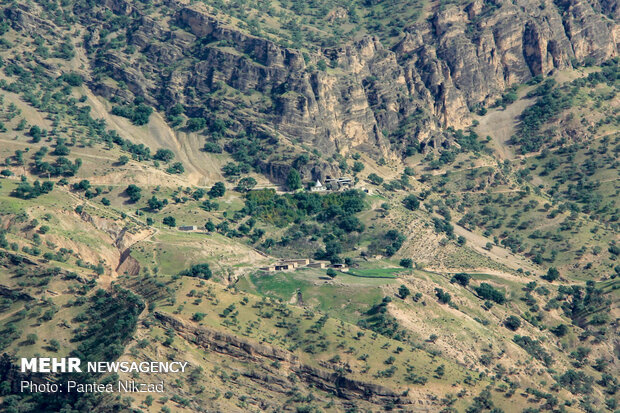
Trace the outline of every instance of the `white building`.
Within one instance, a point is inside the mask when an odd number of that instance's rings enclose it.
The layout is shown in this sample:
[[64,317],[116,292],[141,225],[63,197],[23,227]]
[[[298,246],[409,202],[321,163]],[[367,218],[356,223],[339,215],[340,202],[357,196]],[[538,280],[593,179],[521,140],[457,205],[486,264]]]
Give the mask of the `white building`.
[[321,184],[320,180],[317,179],[316,183],[315,184],[311,189],[312,192],[321,191],[326,191],[327,188]]

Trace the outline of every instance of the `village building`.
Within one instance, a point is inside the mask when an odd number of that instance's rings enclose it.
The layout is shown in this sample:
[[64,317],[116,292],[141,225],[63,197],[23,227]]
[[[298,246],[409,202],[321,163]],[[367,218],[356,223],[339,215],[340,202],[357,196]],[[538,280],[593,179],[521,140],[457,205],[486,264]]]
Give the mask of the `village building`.
[[353,187],[354,183],[352,179],[348,177],[341,177],[339,178],[327,178],[325,181],[327,186],[333,190],[344,190],[349,189]]
[[177,228],[181,231],[195,231],[197,230],[197,226],[193,225],[194,226],[181,226]]
[[321,184],[320,180],[317,179],[316,183],[310,189],[311,192],[315,192],[326,191],[327,189],[326,187]]
[[331,265],[331,268],[338,270],[342,272],[348,272],[349,270],[346,264],[335,264]]
[[301,258],[299,259],[292,259],[284,260],[280,262],[264,267],[260,267],[259,269],[266,272],[285,271],[289,271],[304,267],[309,268],[318,268],[323,269],[328,267],[328,263],[324,261],[312,261],[307,258]]

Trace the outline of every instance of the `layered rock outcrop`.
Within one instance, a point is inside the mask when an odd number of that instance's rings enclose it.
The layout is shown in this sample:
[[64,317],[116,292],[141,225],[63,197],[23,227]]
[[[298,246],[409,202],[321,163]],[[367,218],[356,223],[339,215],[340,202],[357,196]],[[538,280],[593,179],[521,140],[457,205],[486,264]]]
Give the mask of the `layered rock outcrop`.
[[[167,314],[158,311],[154,312],[155,318],[168,328],[172,328],[179,335],[198,346],[245,361],[250,361],[255,364],[262,362],[270,363],[275,360],[284,363],[302,380],[322,390],[336,394],[340,397],[354,400],[361,399],[377,402],[382,404],[386,402],[407,405],[412,403],[409,398],[381,385],[349,378],[339,373],[323,369],[303,363],[292,353],[266,343],[259,343],[221,331],[217,331],[203,326],[198,326]],[[278,378],[254,372],[248,372],[254,378],[278,384]],[[272,385],[272,389],[277,389]]]

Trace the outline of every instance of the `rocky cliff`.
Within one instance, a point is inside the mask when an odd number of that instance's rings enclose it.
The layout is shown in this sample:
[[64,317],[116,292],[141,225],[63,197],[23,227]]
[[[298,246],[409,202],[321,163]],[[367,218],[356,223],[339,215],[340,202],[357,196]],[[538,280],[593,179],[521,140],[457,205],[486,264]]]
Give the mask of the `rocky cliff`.
[[[434,7],[428,18],[407,27],[401,41],[390,50],[386,49],[376,37],[367,36],[358,41],[306,57],[299,51],[279,46],[270,41],[245,34],[220,22],[198,5],[181,7],[175,15],[177,23],[194,36],[175,34],[146,19],[137,29],[133,38],[153,60],[169,63],[186,53],[190,45],[201,39],[200,61],[173,71],[163,92],[172,100],[196,106],[221,82],[243,93],[259,92],[271,97],[272,107],[252,108],[245,115],[256,119],[264,119],[266,127],[276,129],[285,136],[315,145],[326,153],[349,151],[353,148],[388,155],[390,146],[386,136],[404,125],[408,130],[398,138],[425,141],[437,136],[442,126],[462,127],[468,125],[470,108],[493,101],[509,86],[583,61],[600,62],[616,55],[618,50],[616,39],[617,22],[599,12],[611,6],[603,4],[593,5],[581,0],[569,0],[562,3],[525,1],[488,1],[476,0],[468,4]],[[155,47],[144,39],[166,36],[170,41]],[[311,69],[321,59],[336,68],[324,71]],[[196,89],[197,99],[190,99],[182,93],[190,85]],[[421,113],[413,122],[408,123],[412,115]]]
[[[400,41],[389,49],[371,34],[337,47],[305,53],[247,33],[218,15],[212,15],[202,3],[164,2],[170,11],[169,19],[154,19],[131,2],[124,0],[106,0],[100,9],[74,7],[74,11],[88,29],[85,40],[93,68],[105,68],[105,73],[126,85],[126,89],[113,86],[100,77],[92,78],[91,87],[107,97],[126,99],[137,94],[162,110],[182,102],[188,115],[214,119],[224,117],[233,131],[251,126],[294,142],[311,145],[326,155],[357,150],[385,157],[395,156],[410,143],[448,144],[440,131],[447,126],[461,128],[470,124],[470,110],[495,100],[511,85],[579,63],[598,63],[618,55],[617,3],[609,0],[493,0],[446,4],[430,3],[425,15],[404,28]],[[128,26],[121,28],[130,44],[140,52],[130,56],[108,49],[101,33],[109,24],[106,8],[122,18],[130,17]],[[35,9],[23,8],[6,11],[14,26],[35,32],[40,22]]]
[[596,6],[580,0],[570,0],[562,2],[540,1],[488,1],[476,0],[464,6],[451,5],[437,9],[429,19],[415,24],[407,28],[405,37],[394,49],[397,53],[409,56],[405,64],[409,71],[420,74],[426,87],[431,91],[437,102],[449,102],[452,106],[444,107],[435,115],[444,116],[447,124],[458,123],[461,119],[458,115],[465,105],[472,106],[478,103],[486,103],[495,98],[510,85],[524,82],[537,75],[545,75],[554,69],[561,69],[586,60],[599,63],[617,55],[618,47],[616,37],[618,22],[594,10]]

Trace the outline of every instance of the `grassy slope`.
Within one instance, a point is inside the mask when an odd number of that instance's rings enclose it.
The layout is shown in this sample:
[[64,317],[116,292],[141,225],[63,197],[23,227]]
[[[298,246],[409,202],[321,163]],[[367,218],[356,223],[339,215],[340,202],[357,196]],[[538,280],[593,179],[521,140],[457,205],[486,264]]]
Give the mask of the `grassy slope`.
[[[253,305],[264,295],[288,302],[299,287],[305,307],[287,306],[303,330],[323,312],[331,314],[323,332],[330,343],[327,350],[315,357],[299,349],[294,350],[307,363],[327,362],[338,353],[353,367],[352,376],[375,382],[385,382],[402,391],[406,388],[434,409],[446,393],[455,393],[463,386],[468,392],[454,404],[461,411],[487,380],[470,387],[462,384],[467,372],[494,375],[503,367],[507,371],[494,379],[495,401],[508,412],[526,403],[520,391],[511,398],[503,397],[503,379],[520,381],[521,390],[529,386],[548,390],[553,381],[549,372],[511,341],[514,334],[500,325],[509,314],[525,315],[531,309],[522,301],[524,284],[533,280],[555,292],[555,286],[515,272],[515,267],[491,254],[479,254],[473,246],[473,236],[463,248],[452,242],[442,245],[443,235],[433,231],[428,212],[407,213],[399,204],[404,192],[373,198],[373,210],[361,215],[367,226],[375,226],[367,241],[389,225],[404,230],[409,239],[394,259],[367,263],[353,272],[364,274],[391,273],[399,258],[405,257],[442,271],[400,271],[397,279],[375,279],[339,274],[334,281],[326,280],[322,271],[310,270],[272,276],[247,275],[235,286],[250,293],[240,293],[209,282],[202,287],[197,280],[182,278],[173,281],[170,277],[194,262],[209,262],[221,282],[251,273],[266,259],[244,244],[219,235],[185,234],[159,225],[164,215],[174,215],[180,224],[201,225],[208,219],[221,220],[224,212],[208,213],[198,208],[196,202],[173,203],[157,214],[134,215],[136,209],[145,209],[146,199],[153,195],[169,198],[181,187],[207,186],[222,178],[218,167],[228,160],[227,155],[215,156],[197,151],[203,139],[171,132],[158,113],[153,116],[150,124],[141,128],[107,113],[110,106],[83,87],[72,90],[76,98],[84,94],[96,117],[103,117],[126,137],[153,147],[171,147],[189,170],[185,176],[172,176],[148,163],[131,162],[125,166],[113,165],[122,153],[118,148],[104,149],[101,145],[77,144],[68,158],[80,157],[85,163],[72,182],[87,179],[103,188],[103,195],[111,200],[111,207],[101,205],[101,196],[89,201],[60,187],[34,201],[22,201],[7,195],[18,183],[12,179],[1,179],[0,200],[3,225],[12,227],[7,240],[32,248],[34,231],[22,232],[25,223],[6,223],[24,211],[28,221],[51,212],[50,233],[43,235],[42,252],[58,251],[63,245],[76,253],[65,263],[50,262],[89,278],[96,278],[93,272],[76,266],[78,257],[89,263],[105,262],[105,270],[98,282],[107,287],[112,281],[125,283],[140,293],[142,278],[118,279],[115,269],[120,254],[106,228],[113,220],[138,232],[146,217],[154,217],[157,224],[148,237],[132,239],[131,254],[142,265],[142,272],[156,273],[164,297],[153,298],[160,311],[172,314],[188,322],[196,311],[206,313],[203,325],[288,348],[292,343],[274,323],[278,319],[263,317]],[[217,382],[214,387],[200,392],[197,385],[192,387],[196,404],[224,410],[258,408],[260,401],[251,399],[258,391],[260,398],[281,406],[292,396],[273,391],[242,376],[237,382],[228,378],[234,371],[246,371],[251,367],[232,358],[208,352],[176,334],[172,346],[162,346],[167,331],[146,322],[137,335],[151,340],[146,349],[127,350],[125,357],[131,359],[177,353],[204,367],[204,380]],[[72,348],[68,329],[58,324],[74,318],[81,306],[63,307],[74,295],[74,282],[52,278],[48,285],[32,285],[2,268],[2,284],[25,289],[40,298],[49,296],[60,309],[50,321],[39,321],[35,312],[49,308],[39,303],[30,310],[34,315],[21,318],[13,315],[25,306],[18,301],[0,315],[2,325],[14,320],[19,332],[36,332],[40,339],[33,345],[23,344],[24,334],[11,344],[8,351],[26,355],[42,352],[52,336],[58,335],[63,355]],[[429,188],[437,198],[461,193],[473,190],[462,186],[474,180],[482,193],[471,193],[475,203],[487,190],[508,195],[520,188],[512,175],[507,183],[485,184],[484,172],[490,167],[497,171],[495,157],[460,155],[456,165],[429,172],[419,156],[407,160],[419,174],[431,173],[430,183],[413,182],[415,192]],[[604,248],[615,235],[605,227],[592,235],[593,221],[579,214],[577,227],[568,234],[575,246],[602,247],[601,256],[593,257],[588,253],[579,260],[595,262],[592,271],[571,270],[576,248],[559,254],[557,260],[568,283],[609,274],[612,256]],[[356,320],[384,296],[394,297],[388,311],[411,333],[414,345],[405,345],[380,336],[374,339],[369,331],[358,341]],[[22,114],[5,123],[9,131],[0,135],[0,160],[21,149],[51,144],[47,141],[32,145],[23,131],[13,131],[20,117],[46,128],[52,126],[46,114],[30,106],[7,91],[3,110],[14,102]],[[487,273],[474,275],[473,286],[484,280],[504,290],[511,299],[508,305],[485,310],[472,290],[449,284],[450,272],[466,269],[477,274],[481,268]],[[581,344],[576,327],[562,340],[526,322],[518,333],[544,339],[561,372],[571,364],[566,351]],[[547,222],[546,213],[535,207],[519,218],[534,223],[521,231],[525,238],[536,229],[553,228],[569,214],[565,212]],[[543,161],[530,156],[513,169],[530,168],[538,180],[532,183],[548,186],[561,169],[547,177],[539,176]],[[604,181],[599,191],[609,200],[615,199],[615,174],[609,169],[596,171],[594,178]],[[388,366],[383,362],[400,345],[405,349],[396,356],[397,373],[387,380],[373,376]],[[409,386],[403,381],[408,358],[416,373],[429,377],[429,386]],[[143,198],[136,204],[128,203],[122,190],[130,182],[143,186]],[[532,193],[522,200],[508,204],[503,211],[509,218],[529,200],[538,200],[541,206],[548,198]],[[242,207],[240,194],[230,193],[220,203],[230,216]],[[394,295],[401,284],[423,294],[422,301],[400,300]],[[433,289],[441,288],[451,293],[457,309],[437,303]],[[98,226],[85,223],[73,210],[82,203],[89,215],[104,219]],[[239,311],[238,323],[227,323],[219,314],[233,302]],[[191,290],[211,290],[217,297],[195,304],[196,298],[187,296]],[[545,312],[545,325],[570,322],[558,311]],[[376,170],[386,177],[396,177],[395,172],[365,159],[370,165],[363,175]],[[613,357],[609,345],[595,345],[590,361],[600,356]],[[65,133],[80,136],[86,131],[64,119]],[[300,385],[303,391],[316,393],[327,411],[330,395]],[[377,209],[380,202],[389,202],[393,207],[384,221]],[[364,352],[369,354],[369,372],[361,373],[363,363],[355,357]],[[446,364],[445,378],[433,378],[433,370],[440,364]],[[615,290],[613,298],[618,299],[616,280],[604,281],[605,290]],[[494,361],[489,367],[481,364],[480,357],[489,354]],[[550,297],[535,292],[535,298],[542,306]],[[344,340],[344,348],[355,347],[355,351],[347,355],[336,343]],[[598,379],[600,374],[587,365],[584,371]],[[576,154],[578,163],[586,159],[586,148]],[[564,389],[557,395],[562,399],[574,399]],[[66,69],[79,68],[80,55]],[[446,183],[441,183],[445,170],[453,171]],[[221,395],[233,388],[236,394],[229,399]],[[24,170],[14,165],[9,168],[19,176]],[[307,310],[316,311],[311,320],[302,314]],[[584,109],[595,103],[583,96]],[[475,178],[468,177],[470,167],[479,172]],[[166,401],[176,410],[184,409],[176,402]],[[249,304],[239,305],[241,297],[249,297]],[[173,388],[168,395],[186,393]],[[543,273],[547,263],[532,272]],[[25,40],[14,37],[10,39],[21,45]],[[474,229],[475,234],[483,237],[483,229]],[[453,211],[454,222],[462,215]],[[269,360],[259,365],[269,369]],[[290,372],[282,368],[282,377]]]

